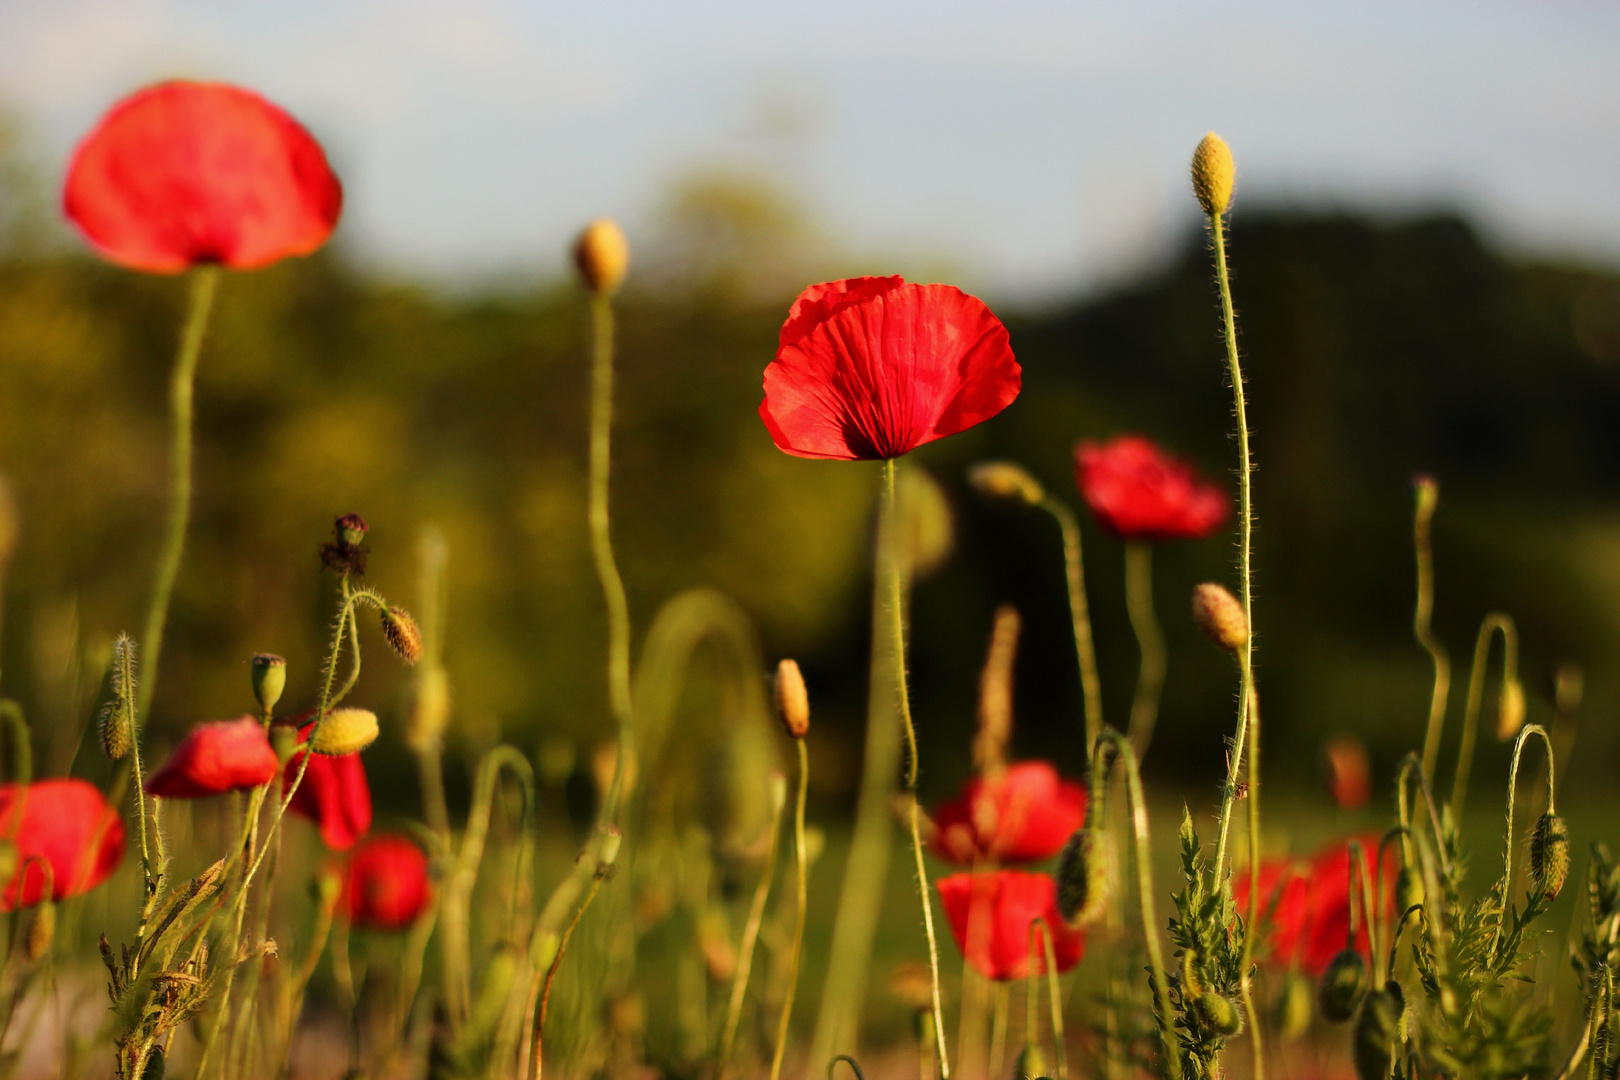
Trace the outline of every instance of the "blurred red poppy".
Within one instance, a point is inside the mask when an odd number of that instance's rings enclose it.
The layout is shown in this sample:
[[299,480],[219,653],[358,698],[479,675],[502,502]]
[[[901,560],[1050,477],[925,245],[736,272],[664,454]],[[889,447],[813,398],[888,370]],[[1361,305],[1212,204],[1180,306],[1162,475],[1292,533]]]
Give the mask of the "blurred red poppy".
[[47,873],[37,860],[42,860],[50,866],[51,898],[57,900],[85,893],[107,879],[123,860],[126,826],[98,788],[79,779],[51,779],[24,785],[0,784],[0,835],[15,843],[19,860],[17,871],[0,896],[0,912],[38,904],[44,896]]
[[355,925],[386,930],[398,930],[410,926],[426,906],[431,895],[426,856],[414,843],[400,835],[381,835],[360,845],[350,857],[341,905]]
[[205,723],[195,726],[175,749],[163,766],[148,779],[145,789],[149,794],[165,798],[204,798],[235,790],[251,789],[266,783],[274,777],[278,768],[277,758],[260,721],[245,715],[237,720]]
[[[1060,973],[1072,969],[1083,956],[1085,936],[1067,926],[1057,908],[1055,882],[1048,875],[1009,870],[985,874],[962,873],[943,878],[937,885],[951,931],[969,964],[989,979],[1001,981],[1024,977],[1030,970],[1031,922],[1043,918],[1053,937],[1053,955]],[[1036,974],[1045,974],[1044,950],[1037,941]],[[974,927],[969,945],[970,923],[982,918],[986,921]]]
[[1330,793],[1337,804],[1343,809],[1357,809],[1367,802],[1371,794],[1371,779],[1369,758],[1365,744],[1355,736],[1341,735],[1330,739],[1324,747]]
[[1216,532],[1226,521],[1230,511],[1229,499],[1218,486],[1202,481],[1187,464],[1166,454],[1147,438],[1129,434],[1102,444],[1083,442],[1076,447],[1076,476],[1078,488],[1099,523],[1106,530],[1123,539],[1154,542],[1170,540],[1204,538]]
[[[1322,849],[1308,861],[1281,858],[1262,861],[1259,899],[1262,927],[1269,926],[1265,961],[1284,968],[1297,959],[1302,969],[1318,977],[1336,954],[1345,949],[1349,925],[1351,876],[1348,840],[1339,840]],[[1238,911],[1246,914],[1249,891],[1249,872],[1245,866],[1234,874],[1233,892]],[[1387,913],[1391,905],[1393,880],[1399,862],[1393,849],[1386,860],[1383,904]],[[1359,837],[1368,867],[1372,869],[1379,839],[1377,835]],[[1367,934],[1364,921],[1357,929],[1357,949],[1368,955]]]
[[969,779],[958,797],[936,806],[932,816],[936,829],[931,846],[939,856],[962,865],[972,865],[979,861],[1028,862],[1046,859],[1058,853],[1071,834],[1084,822],[1088,794],[1081,784],[1062,779],[1055,768],[1044,760],[1015,763],[994,777]]
[[145,88],[116,103],[78,147],[68,170],[63,209],[104,257],[126,266],[147,272],[170,273],[208,262],[246,270],[319,249],[335,226],[342,206],[342,189],[319,144],[294,118],[256,93],[231,85],[172,81]]
[[796,299],[781,330],[776,358],[766,369],[760,415],[778,448],[794,456],[846,460],[897,458],[928,442],[965,430],[998,414],[1018,396],[1022,372],[1012,353],[1006,329],[981,301],[949,285],[908,283],[894,276],[853,278],[810,286]]
[[[368,833],[372,822],[372,803],[368,779],[359,753],[344,755],[314,754],[288,809],[315,822],[326,845],[334,851],[346,851]],[[283,793],[297,776],[306,752],[301,750],[290,757],[283,774]],[[299,745],[306,743],[313,726],[312,721],[299,727]]]

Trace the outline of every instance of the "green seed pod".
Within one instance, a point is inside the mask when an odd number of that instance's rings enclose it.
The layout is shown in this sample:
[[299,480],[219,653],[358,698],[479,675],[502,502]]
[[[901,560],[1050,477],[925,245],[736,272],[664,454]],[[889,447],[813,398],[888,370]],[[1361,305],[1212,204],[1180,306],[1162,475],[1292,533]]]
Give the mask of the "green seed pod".
[[1532,834],[1529,853],[1532,884],[1543,891],[1549,899],[1556,898],[1567,879],[1570,861],[1568,828],[1563,818],[1549,812],[1539,818]]
[[1295,1040],[1308,1030],[1315,1013],[1314,993],[1309,978],[1296,973],[1288,976],[1283,988],[1278,1004],[1277,1027],[1284,1040]]
[[1067,923],[1076,928],[1092,923],[1104,913],[1112,885],[1111,861],[1106,843],[1093,828],[1085,827],[1074,832],[1062,850],[1056,875],[1058,907]]
[[1426,896],[1425,888],[1420,875],[1411,865],[1402,867],[1397,876],[1394,888],[1397,914],[1403,914],[1412,908],[1423,904]]
[[1320,1010],[1325,1019],[1338,1023],[1351,1019],[1366,990],[1368,975],[1366,962],[1359,952],[1346,948],[1332,959],[1321,977],[1318,992]]
[[1048,1075],[1044,1053],[1038,1045],[1032,1043],[1025,1045],[1018,1058],[1014,1075],[1022,1080],[1043,1080]]
[[1368,994],[1356,1022],[1353,1035],[1353,1057],[1358,1080],[1388,1080],[1393,1070],[1397,1035],[1403,1009],[1398,984],[1391,983]]
[[1197,1014],[1206,1026],[1218,1033],[1229,1036],[1238,1034],[1243,1029],[1243,1020],[1241,1012],[1231,1000],[1210,989],[1196,999],[1195,1006]]
[[51,900],[46,900],[37,906],[27,930],[25,940],[25,954],[30,963],[38,962],[50,951],[56,930],[56,906]]
[[98,716],[97,727],[100,744],[107,758],[112,761],[119,761],[129,753],[132,739],[131,735],[132,719],[128,703],[118,697],[104,704]]
[[260,653],[252,657],[250,670],[252,687],[255,698],[266,713],[270,712],[282,696],[286,680],[286,659],[274,654]]

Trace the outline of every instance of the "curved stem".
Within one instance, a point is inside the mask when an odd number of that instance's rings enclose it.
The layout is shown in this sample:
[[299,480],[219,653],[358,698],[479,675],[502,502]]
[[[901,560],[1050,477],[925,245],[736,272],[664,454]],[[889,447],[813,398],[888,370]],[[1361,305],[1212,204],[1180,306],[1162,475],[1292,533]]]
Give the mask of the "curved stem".
[[1402,825],[1410,827],[1407,787],[1414,775],[1428,811],[1432,830],[1435,837],[1437,855],[1442,871],[1449,883],[1451,872],[1445,835],[1427,776],[1422,770],[1422,763],[1414,753],[1409,753],[1400,763],[1397,788],[1399,814]]
[[1416,556],[1417,594],[1414,616],[1414,636],[1431,657],[1434,672],[1432,693],[1426,728],[1422,761],[1423,773],[1427,779],[1434,776],[1449,691],[1450,675],[1450,660],[1446,649],[1433,634],[1434,580],[1432,544],[1432,522],[1438,498],[1438,488],[1433,480],[1425,477],[1417,481],[1414,520],[1414,544]]
[[1518,772],[1524,743],[1533,735],[1542,738],[1546,754],[1548,801],[1547,813],[1556,814],[1554,799],[1554,764],[1551,740],[1544,728],[1538,724],[1528,724],[1522,729],[1514,743],[1506,801],[1506,820],[1504,869],[1499,889],[1500,911],[1493,940],[1493,950],[1500,943],[1502,924],[1509,902],[1513,867],[1515,798]]
[[1039,505],[1056,520],[1062,536],[1069,601],[1082,693],[1088,761],[1103,723],[1099,678],[1084,578],[1082,539],[1078,522],[1071,510],[1061,502],[1047,495]]
[[[752,899],[739,950],[739,959],[733,980],[717,1063],[721,1075],[727,1070],[739,1025],[758,937],[763,921],[764,911],[774,877],[780,843],[782,815],[785,809],[785,795],[772,795],[775,803],[769,828],[770,835],[763,867]],[[781,777],[778,773],[773,779],[773,785],[779,784]]]
[[[799,775],[794,814],[794,836],[797,873],[796,919],[790,956],[788,981],[778,1027],[776,1042],[769,1080],[779,1080],[786,1047],[792,1010],[795,998],[807,915],[807,890],[808,858],[805,835],[805,815],[809,768],[806,740],[801,737],[794,740],[798,754]],[[937,982],[934,1008],[938,1009]],[[916,811],[913,800],[913,816]]]
[[1163,632],[1154,608],[1152,580],[1152,547],[1142,542],[1128,542],[1125,546],[1125,590],[1128,614],[1139,648],[1140,662],[1138,679],[1127,733],[1136,751],[1139,761],[1145,757],[1154,731],[1167,669],[1167,656]]
[[1511,617],[1503,613],[1493,612],[1485,617],[1479,630],[1473,655],[1455,775],[1448,805],[1453,823],[1460,824],[1475,748],[1492,633],[1500,632],[1503,643],[1503,677],[1505,686],[1517,679],[1517,638],[1515,625]]

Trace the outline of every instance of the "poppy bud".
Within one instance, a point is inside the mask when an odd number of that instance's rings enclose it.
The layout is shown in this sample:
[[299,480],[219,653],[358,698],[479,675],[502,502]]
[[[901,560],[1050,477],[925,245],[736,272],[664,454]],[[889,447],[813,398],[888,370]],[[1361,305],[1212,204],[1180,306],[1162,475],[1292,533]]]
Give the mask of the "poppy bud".
[[1566,822],[1559,816],[1547,811],[1538,819],[1531,838],[1529,856],[1532,883],[1550,899],[1556,898],[1567,878],[1570,863],[1568,830]]
[[421,631],[412,616],[404,610],[396,607],[384,607],[381,612],[381,622],[384,635],[390,645],[407,664],[414,664],[424,656],[424,646]]
[[1207,582],[1195,586],[1192,597],[1192,614],[1196,623],[1213,642],[1229,651],[1237,651],[1247,643],[1249,636],[1247,619],[1241,603],[1224,587],[1216,583]]
[[1516,735],[1524,723],[1526,714],[1526,702],[1522,685],[1517,678],[1504,680],[1500,692],[1496,733],[1498,740],[1505,741]]
[[630,255],[627,239],[618,225],[610,219],[602,218],[593,222],[580,234],[574,249],[575,266],[589,291],[596,294],[611,294],[617,291],[627,273]]
[[1195,1000],[1195,1009],[1202,1022],[1208,1027],[1218,1033],[1229,1036],[1238,1034],[1243,1028],[1242,1015],[1230,999],[1212,990],[1207,990]]
[[793,659],[782,659],[779,664],[774,680],[774,695],[778,715],[789,735],[797,740],[807,736],[810,720],[810,712],[806,686],[800,668]]
[[1067,923],[1074,928],[1089,924],[1101,916],[1106,906],[1111,884],[1111,862],[1106,845],[1099,843],[1096,831],[1090,828],[1082,828],[1072,834],[1062,851],[1056,874],[1058,907]]
[[104,704],[100,711],[97,724],[98,734],[102,748],[109,760],[117,762],[128,754],[131,747],[132,718],[129,703],[118,697]]
[[1347,948],[1336,955],[1322,974],[1318,990],[1320,1012],[1325,1018],[1333,1022],[1344,1022],[1352,1017],[1365,992],[1368,976],[1366,961],[1359,952]]
[[[437,664],[429,664],[418,671],[406,734],[406,742],[415,750],[429,750],[438,744],[447,725],[449,706],[449,688],[447,674],[444,668]],[[569,757],[568,771],[572,771],[572,756]]]
[[314,753],[331,756],[340,756],[358,753],[372,744],[379,735],[378,718],[370,710],[354,708],[332,710],[314,730],[312,746]]
[[978,495],[988,499],[1020,503],[1027,506],[1035,506],[1042,502],[1045,497],[1044,487],[1028,471],[1015,463],[1003,461],[992,461],[978,464],[972,467],[967,474],[968,483]]
[[1235,183],[1235,164],[1228,144],[1212,131],[1199,142],[1192,159],[1191,176],[1194,193],[1206,216],[1224,214],[1229,207]]
[[1394,888],[1397,913],[1403,915],[1414,907],[1422,905],[1426,897],[1426,891],[1420,875],[1413,866],[1402,866],[1397,876]]
[[56,908],[54,903],[47,899],[36,907],[26,933],[25,944],[25,952],[29,963],[38,962],[50,951],[56,930]]
[[1308,1029],[1314,1014],[1313,994],[1309,979],[1295,972],[1287,977],[1278,1004],[1278,1029],[1284,1040],[1292,1040],[1304,1034]]
[[1356,1023],[1353,1035],[1353,1057],[1358,1080],[1388,1080],[1394,1064],[1395,1043],[1403,1007],[1398,983],[1392,981],[1368,994]]
[[274,654],[258,653],[251,658],[251,679],[254,696],[264,711],[268,714],[278,702],[284,690],[286,678],[286,659]]
[[1033,1043],[1027,1043],[1019,1055],[1014,1075],[1021,1080],[1044,1080],[1047,1074],[1045,1056],[1040,1047]]

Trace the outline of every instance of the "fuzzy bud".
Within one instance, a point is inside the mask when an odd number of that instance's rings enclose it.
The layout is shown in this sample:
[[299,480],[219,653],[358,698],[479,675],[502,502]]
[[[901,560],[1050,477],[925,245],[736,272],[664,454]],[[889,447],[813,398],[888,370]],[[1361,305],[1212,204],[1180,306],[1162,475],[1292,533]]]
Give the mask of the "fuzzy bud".
[[1017,503],[1029,506],[1039,505],[1045,498],[1044,489],[1040,482],[1020,465],[1005,461],[989,461],[972,466],[967,475],[968,483],[977,494],[987,499]]
[[1322,974],[1318,989],[1319,1007],[1324,1018],[1337,1023],[1351,1019],[1366,990],[1368,974],[1366,961],[1359,952],[1347,948],[1336,955]]
[[98,716],[97,729],[101,746],[108,759],[115,762],[123,759],[130,752],[132,722],[131,711],[127,702],[116,698],[104,704]]
[[1241,603],[1224,587],[1216,583],[1208,582],[1197,585],[1193,590],[1191,607],[1193,618],[1203,632],[1216,644],[1230,651],[1237,651],[1247,643],[1249,636],[1248,622]]
[[1426,892],[1421,876],[1413,866],[1402,866],[1395,881],[1394,892],[1397,914],[1402,915],[1425,902]]
[[1194,193],[1205,214],[1212,216],[1224,214],[1229,208],[1235,183],[1235,164],[1229,147],[1226,142],[1213,132],[1209,132],[1198,145],[1192,159],[1191,176]]
[[807,735],[810,723],[810,711],[807,690],[799,665],[793,659],[782,659],[779,664],[773,681],[775,702],[779,718],[788,734],[795,739],[802,739]]
[[1391,982],[1369,993],[1357,1019],[1353,1034],[1353,1054],[1357,1080],[1388,1080],[1394,1064],[1395,1046],[1403,1006],[1398,983]]
[[56,905],[48,899],[36,906],[26,932],[25,943],[25,954],[30,963],[38,962],[49,952],[53,943],[56,930]]
[[1500,692],[1496,732],[1498,740],[1505,741],[1515,736],[1522,727],[1526,716],[1526,702],[1523,687],[1519,680],[1515,678],[1504,680]]
[[378,718],[369,709],[345,708],[331,711],[313,731],[312,747],[315,753],[330,756],[340,756],[358,753],[372,744],[379,735]]
[[1044,1080],[1047,1074],[1045,1055],[1036,1043],[1026,1043],[1018,1058],[1014,1075],[1020,1080]]
[[1543,891],[1549,900],[1556,898],[1566,881],[1570,863],[1568,826],[1562,817],[1547,811],[1538,820],[1531,837],[1529,855],[1532,884]]
[[286,660],[280,656],[267,653],[254,654],[251,660],[251,679],[254,696],[265,713],[271,712],[281,697],[285,687],[286,677]]
[[576,267],[587,288],[594,294],[611,294],[617,291],[627,274],[630,256],[630,250],[626,236],[617,224],[610,219],[603,218],[593,222],[580,234],[575,246],[573,256]]
[[408,664],[415,664],[424,656],[424,646],[421,632],[413,617],[403,609],[395,607],[384,607],[381,612],[382,629],[386,639],[395,652]]
[[1242,1030],[1243,1024],[1242,1014],[1230,999],[1212,990],[1207,990],[1195,1000],[1195,1008],[1198,1016],[1205,1026],[1222,1035],[1229,1036],[1236,1035]]
[[1090,924],[1105,912],[1112,884],[1111,863],[1106,843],[1099,843],[1098,833],[1090,828],[1082,828],[1073,833],[1063,848],[1056,874],[1058,908],[1067,923],[1075,928]]
[[1294,1040],[1307,1032],[1314,1015],[1314,994],[1308,978],[1297,973],[1288,976],[1278,1002],[1277,1025],[1280,1034],[1284,1040]]

